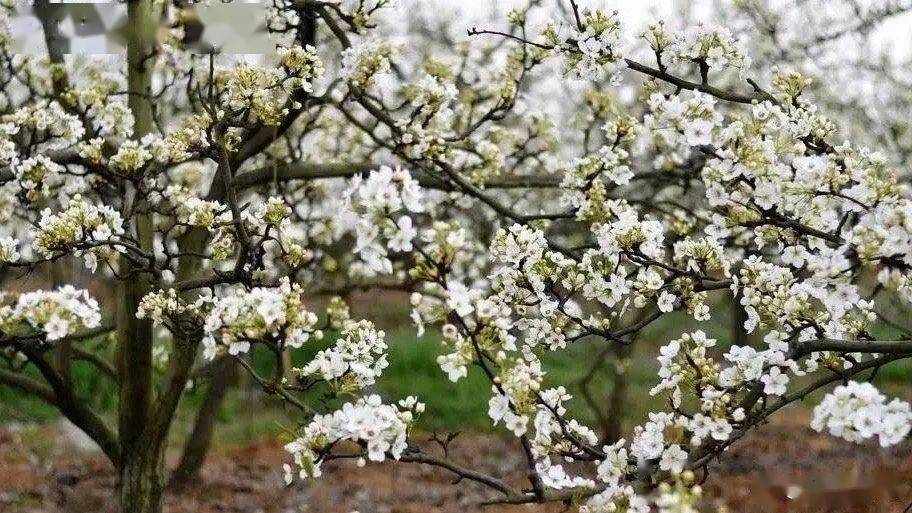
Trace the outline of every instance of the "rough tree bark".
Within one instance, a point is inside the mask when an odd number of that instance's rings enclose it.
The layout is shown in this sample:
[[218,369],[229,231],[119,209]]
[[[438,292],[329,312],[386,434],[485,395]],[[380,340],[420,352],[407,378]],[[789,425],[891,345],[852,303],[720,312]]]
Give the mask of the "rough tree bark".
[[[152,378],[152,326],[150,321],[136,318],[137,307],[148,287],[143,276],[131,270],[129,261],[123,258],[120,272],[128,277],[118,282],[118,303],[117,320],[119,401],[118,408],[118,429],[121,455],[118,467],[118,495],[120,511],[124,513],[159,513],[162,506],[164,433],[158,433],[155,425],[151,423],[153,391]],[[157,25],[157,8],[161,6],[152,0],[130,0],[127,5],[129,29],[127,52],[128,105],[134,117],[134,137],[139,138],[152,131],[153,115],[150,95]],[[132,231],[142,249],[152,249],[152,224],[148,215],[140,213],[133,220]],[[127,198],[141,206],[144,199],[133,188],[124,191]]]

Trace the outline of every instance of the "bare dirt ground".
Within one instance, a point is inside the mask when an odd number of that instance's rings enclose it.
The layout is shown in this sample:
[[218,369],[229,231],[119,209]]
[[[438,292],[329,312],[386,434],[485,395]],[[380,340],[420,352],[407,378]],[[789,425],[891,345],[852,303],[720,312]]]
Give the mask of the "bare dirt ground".
[[[761,432],[736,446],[711,467],[711,474],[704,485],[706,498],[705,512],[714,511],[723,504],[733,513],[878,513],[903,512],[912,500],[912,442],[887,450],[872,446],[855,446],[806,429],[806,419],[791,418],[763,428]],[[380,464],[359,468],[351,463],[328,464],[320,481],[283,486],[280,466],[287,459],[278,441],[263,440],[243,446],[216,449],[209,459],[200,480],[185,493],[167,495],[166,513],[352,513],[459,513],[479,511],[494,513],[576,511],[563,505],[498,507],[480,507],[478,503],[493,497],[489,491],[465,482],[454,485],[452,477],[439,470],[412,464]],[[58,427],[43,427],[36,431],[0,428],[0,511],[7,513],[66,512],[114,513],[112,494],[115,476],[98,452],[88,452]],[[493,435],[465,434],[456,439],[451,456],[463,464],[505,477],[519,486],[523,481],[523,465],[513,440]]]

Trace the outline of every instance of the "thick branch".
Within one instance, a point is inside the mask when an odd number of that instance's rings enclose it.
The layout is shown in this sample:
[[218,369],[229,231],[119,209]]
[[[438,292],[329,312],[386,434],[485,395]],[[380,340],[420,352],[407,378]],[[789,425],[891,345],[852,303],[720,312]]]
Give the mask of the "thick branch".
[[233,179],[233,186],[240,188],[244,188],[268,184],[274,182],[281,182],[300,179],[308,180],[313,179],[349,177],[367,172],[375,167],[368,163],[318,164],[306,163],[301,163],[277,166],[273,168],[263,168],[240,174]]
[[64,415],[96,442],[112,463],[117,465],[121,457],[117,436],[108,428],[100,417],[83,403],[65,383],[60,375],[41,354],[32,348],[21,347],[22,352],[27,356],[30,362],[36,366],[53,391],[53,402]]
[[116,367],[108,361],[99,355],[79,347],[73,347],[72,350],[73,354],[72,356],[74,360],[84,361],[92,364],[107,376],[116,380],[117,376]]
[[[361,162],[330,164],[321,164],[305,162],[280,164],[274,167],[265,167],[240,174],[233,179],[233,185],[237,188],[246,188],[294,180],[311,180],[333,178],[347,178],[366,173],[378,167],[377,163]],[[486,182],[484,188],[489,189],[548,188],[559,187],[562,177],[552,174],[520,175],[499,177]],[[421,187],[446,190],[452,190],[451,186],[438,179],[418,175],[417,179]]]
[[803,352],[827,351],[846,352],[881,353],[884,354],[899,354],[912,353],[912,340],[879,341],[859,340],[822,339],[804,342],[799,346]]
[[31,395],[35,396],[52,405],[56,406],[56,399],[53,389],[38,381],[15,372],[9,371],[4,369],[0,369],[0,383],[18,389]]

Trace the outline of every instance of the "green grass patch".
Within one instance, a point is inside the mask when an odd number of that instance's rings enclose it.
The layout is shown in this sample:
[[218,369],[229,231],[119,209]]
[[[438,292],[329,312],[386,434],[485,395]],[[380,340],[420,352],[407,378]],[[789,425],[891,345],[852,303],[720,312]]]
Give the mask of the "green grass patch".
[[[376,304],[358,314],[375,320],[388,331],[389,366],[370,392],[380,394],[390,402],[415,394],[428,407],[417,423],[420,429],[445,431],[468,430],[488,431],[493,429],[487,415],[491,386],[479,368],[471,366],[467,377],[453,384],[435,362],[445,350],[434,330],[420,338],[406,320],[407,311],[402,307],[389,308]],[[664,397],[652,397],[647,393],[656,382],[657,348],[684,332],[701,329],[718,342],[714,352],[720,355],[731,345],[731,316],[725,298],[718,296],[713,307],[713,320],[699,324],[680,312],[665,316],[644,330],[625,356],[627,363],[623,365],[614,352],[606,355],[587,387],[593,402],[605,411],[614,392],[615,372],[623,368],[622,381],[626,386],[625,400],[619,414],[626,431],[645,419],[648,412],[665,408]],[[218,443],[236,444],[259,438],[281,435],[302,420],[298,412],[262,392],[251,378],[245,378],[229,392],[219,413]],[[603,340],[581,340],[562,350],[542,354],[546,387],[564,385],[573,396],[568,406],[572,416],[589,425],[596,425],[596,414],[584,399],[581,380],[598,361],[606,346]],[[106,418],[114,421],[117,401],[115,385],[84,361],[73,364],[73,374],[78,394]],[[30,420],[44,422],[59,418],[55,408],[9,387],[0,387],[0,422]],[[912,372],[912,360],[903,360],[880,368],[874,381],[888,394],[909,397],[908,385]],[[190,430],[204,395],[205,382],[188,390],[180,405],[173,432],[176,441],[183,439]],[[272,378],[276,367],[275,356],[264,347],[255,346],[251,357],[253,366],[260,376]],[[292,353],[292,364],[301,365],[335,340],[336,334],[328,333],[324,340],[312,342]],[[320,411],[340,404],[338,399],[329,399],[326,388],[315,387],[307,396],[307,401]],[[901,335],[887,326],[877,326],[871,331],[881,339],[897,338]],[[871,373],[867,372],[860,379],[868,379]],[[758,348],[762,343],[756,340],[752,343]]]

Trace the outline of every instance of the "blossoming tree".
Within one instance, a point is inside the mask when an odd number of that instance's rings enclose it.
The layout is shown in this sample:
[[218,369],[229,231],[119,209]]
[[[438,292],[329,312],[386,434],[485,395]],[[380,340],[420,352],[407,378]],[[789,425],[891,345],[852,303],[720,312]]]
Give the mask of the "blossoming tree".
[[[264,66],[183,51],[180,6],[145,0],[129,1],[129,55],[121,64],[15,56],[3,38],[1,153],[5,236],[0,242],[0,259],[11,277],[54,262],[82,262],[97,278],[118,284],[113,302],[103,305],[70,285],[11,296],[0,311],[1,382],[52,403],[97,443],[118,470],[121,512],[155,512],[161,509],[164,452],[175,409],[195,368],[214,360],[236,361],[259,385],[294,408],[299,426],[285,467],[287,480],[317,478],[328,459],[394,460],[435,466],[490,488],[493,503],[565,502],[588,512],[688,511],[700,494],[696,481],[709,462],[774,413],[820,389],[829,391],[814,410],[813,428],[850,440],[893,445],[909,435],[912,409],[866,382],[866,373],[912,355],[912,340],[876,338],[878,325],[907,335],[912,326],[886,310],[912,301],[912,200],[887,156],[847,141],[807,94],[808,78],[790,69],[754,71],[744,45],[726,29],[697,24],[677,30],[659,23],[638,34],[628,32],[615,13],[565,2],[548,23],[532,22],[542,9],[535,1],[484,27],[470,29],[467,41],[395,33],[385,1],[275,0],[267,22],[283,43]],[[419,397],[382,398],[370,391],[387,365],[386,335],[369,320],[354,319],[343,299],[316,300],[355,289],[408,290],[416,330],[434,330],[448,350],[437,361],[444,376],[457,383],[475,366],[490,380],[489,418],[512,435],[528,464],[528,485],[519,487],[440,455],[410,427],[424,408]],[[617,350],[632,345],[643,330],[676,310],[704,323],[714,322],[718,297],[733,297],[748,337],[723,349],[702,330],[684,331],[662,345],[653,393],[668,399],[625,439],[607,438],[569,413],[567,385],[551,380],[542,356],[588,339]],[[62,352],[91,362],[115,381],[119,391],[117,426],[110,426],[73,390]],[[81,346],[82,341],[115,329],[116,363]],[[260,376],[246,358],[257,344],[276,356],[276,375]],[[303,365],[288,368],[285,354],[329,337],[329,344]],[[152,372],[156,338],[166,343],[167,371]],[[311,399],[317,389],[336,399],[338,408]],[[155,43],[160,22],[170,28],[170,40]]]
[[773,73],[777,69],[799,70],[809,80],[807,93],[813,96],[817,105],[840,124],[840,129],[857,144],[872,144],[898,163],[907,164],[910,143],[905,119],[902,114],[909,106],[908,52],[903,46],[887,44],[894,38],[885,37],[908,20],[912,4],[905,0],[874,1],[838,0],[834,2],[782,0],[749,0],[719,11],[723,24],[733,29],[739,38],[745,42],[752,57],[754,73]]

